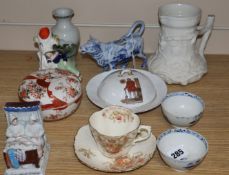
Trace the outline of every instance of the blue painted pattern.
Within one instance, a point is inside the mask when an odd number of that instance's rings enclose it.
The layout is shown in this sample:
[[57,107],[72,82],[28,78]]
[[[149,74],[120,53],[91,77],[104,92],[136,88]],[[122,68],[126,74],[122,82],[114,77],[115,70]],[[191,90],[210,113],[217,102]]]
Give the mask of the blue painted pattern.
[[[136,21],[129,30],[128,33],[123,36],[118,40],[105,43],[91,37],[85,44],[80,47],[80,51],[82,54],[86,54],[86,53],[92,56],[96,61],[98,65],[104,68],[104,70],[114,69],[116,68],[118,64],[120,64],[122,68],[126,68],[129,61],[133,59],[137,56],[143,59],[143,62],[142,67],[146,67],[147,58],[143,52],[143,41],[142,37],[141,37],[144,31],[145,26],[143,21]],[[136,30],[139,29],[138,31]]]
[[4,110],[8,112],[27,112],[40,110],[40,102],[36,101],[32,102],[24,102],[26,103],[20,102],[9,102],[5,104]]

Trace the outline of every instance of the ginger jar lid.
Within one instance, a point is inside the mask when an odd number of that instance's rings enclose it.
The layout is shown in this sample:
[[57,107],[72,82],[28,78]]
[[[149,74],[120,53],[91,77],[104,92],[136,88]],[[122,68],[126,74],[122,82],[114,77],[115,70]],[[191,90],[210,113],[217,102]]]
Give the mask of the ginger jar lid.
[[40,70],[32,73],[24,78],[21,84],[20,84],[18,93],[20,100],[27,102],[34,101],[40,101],[42,110],[55,109],[59,109],[64,108],[78,101],[82,94],[81,87],[81,83],[78,76],[68,71],[59,69],[43,69],[45,70]]

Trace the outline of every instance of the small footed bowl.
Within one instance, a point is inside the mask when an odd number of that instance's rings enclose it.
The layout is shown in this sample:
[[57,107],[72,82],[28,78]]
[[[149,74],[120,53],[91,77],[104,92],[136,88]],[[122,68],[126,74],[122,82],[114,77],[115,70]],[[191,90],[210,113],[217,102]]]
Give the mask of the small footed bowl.
[[196,132],[189,129],[181,128],[176,128],[174,129],[170,129],[160,134],[160,135],[157,140],[157,147],[164,162],[172,168],[179,171],[185,171],[193,168],[197,166],[203,160],[206,155],[208,151],[208,142],[203,136]]
[[198,96],[194,94],[187,92],[174,92],[167,94],[161,105],[162,109],[164,115],[173,126],[178,127],[188,127],[194,125],[200,118],[201,117],[204,110],[204,101]]

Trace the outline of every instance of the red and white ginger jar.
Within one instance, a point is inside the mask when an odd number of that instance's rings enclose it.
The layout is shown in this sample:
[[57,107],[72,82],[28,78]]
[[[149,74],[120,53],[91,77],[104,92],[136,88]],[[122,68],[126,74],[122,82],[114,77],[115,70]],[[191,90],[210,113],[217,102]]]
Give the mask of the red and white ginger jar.
[[81,88],[81,84],[80,80],[78,76],[66,70],[56,69],[46,69],[44,70],[40,70],[32,73],[24,78],[19,88],[18,94],[21,101],[29,102],[32,101],[40,101],[41,105],[43,119],[46,121],[50,121],[62,119],[72,114],[78,107],[80,103],[82,94]]

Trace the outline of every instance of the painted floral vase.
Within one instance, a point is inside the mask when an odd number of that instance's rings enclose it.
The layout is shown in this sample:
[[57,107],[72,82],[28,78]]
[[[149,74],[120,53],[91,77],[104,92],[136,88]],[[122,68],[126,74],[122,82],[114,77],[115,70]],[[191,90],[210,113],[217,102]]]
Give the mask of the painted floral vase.
[[73,66],[71,72],[78,74],[79,74],[77,69],[75,68],[76,64],[76,57],[80,43],[80,34],[79,30],[71,21],[74,15],[74,11],[72,9],[68,8],[58,8],[54,10],[53,10],[52,14],[55,20],[56,20],[56,24],[52,27],[52,33],[58,37],[60,42],[59,49],[63,49],[68,48],[67,58],[70,66],[71,65]]

